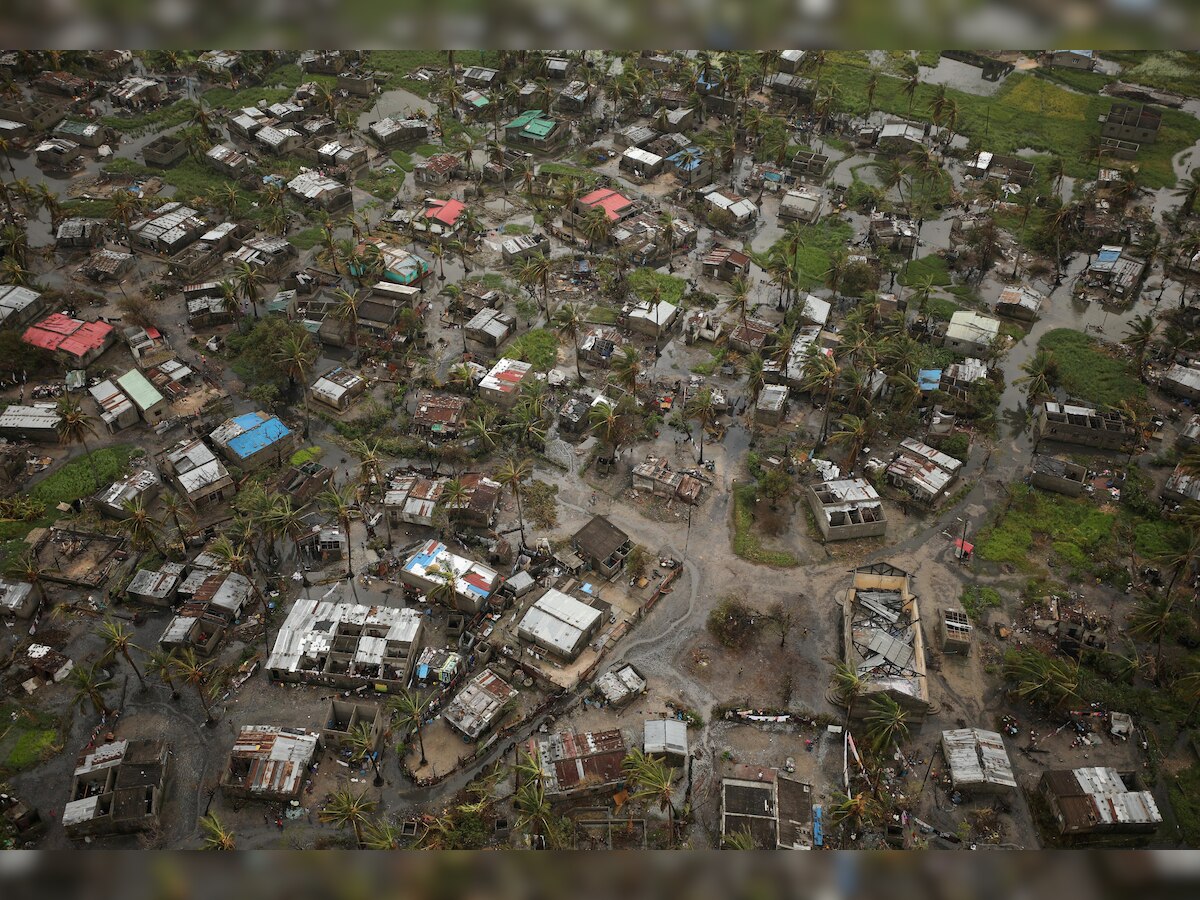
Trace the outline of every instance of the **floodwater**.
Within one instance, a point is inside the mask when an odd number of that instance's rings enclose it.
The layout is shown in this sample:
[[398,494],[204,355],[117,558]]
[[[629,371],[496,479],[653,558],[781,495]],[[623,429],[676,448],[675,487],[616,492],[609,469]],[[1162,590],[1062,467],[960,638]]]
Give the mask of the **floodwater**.
[[364,130],[372,123],[380,119],[393,116],[402,118],[424,112],[431,116],[436,112],[436,106],[425,99],[405,89],[393,89],[380,93],[372,107],[360,114],[357,121],[357,128]]
[[1004,86],[1004,79],[997,81],[989,81],[982,77],[982,69],[945,57],[940,57],[937,67],[920,67],[920,77],[926,84],[945,85],[946,87],[981,96],[993,96]]

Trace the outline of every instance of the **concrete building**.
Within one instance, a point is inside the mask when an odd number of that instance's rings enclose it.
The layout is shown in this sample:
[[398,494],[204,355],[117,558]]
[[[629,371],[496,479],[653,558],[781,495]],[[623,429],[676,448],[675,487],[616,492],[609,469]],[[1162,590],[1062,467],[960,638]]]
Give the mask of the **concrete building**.
[[1181,465],[1176,467],[1166,481],[1162,493],[1162,499],[1176,503],[1195,502],[1200,502],[1200,477],[1186,473]]
[[572,536],[572,546],[584,562],[603,578],[610,579],[622,569],[633,546],[632,542],[627,535],[604,516],[597,515]]
[[698,503],[703,487],[703,482],[693,476],[676,471],[672,471],[666,458],[650,456],[634,467],[632,474],[634,489],[640,492],[647,492],[670,500],[678,499],[690,504]]
[[60,419],[57,410],[57,405],[53,403],[34,403],[29,405],[12,404],[0,412],[0,435],[10,440],[23,442],[28,441],[43,443],[57,443],[59,439],[58,427]]
[[997,314],[1022,321],[1031,322],[1037,318],[1045,301],[1044,296],[1036,291],[1024,286],[1011,286],[1004,289],[996,303],[995,310]]
[[689,754],[686,723],[677,719],[660,719],[645,720],[643,731],[643,751],[646,755],[664,759],[670,764],[680,767],[684,764]]
[[1002,736],[998,733],[978,728],[960,728],[941,732],[941,746],[949,774],[952,789],[966,793],[999,793],[1017,789],[1017,784]]
[[442,716],[449,725],[469,740],[474,741],[500,720],[506,714],[509,702],[515,699],[518,692],[490,669],[484,669],[472,678],[466,685],[451,701]]
[[485,565],[453,553],[440,541],[428,540],[408,557],[399,571],[400,582],[429,598],[430,593],[449,580],[453,580],[455,590],[451,607],[458,611],[473,614],[479,612],[503,580],[496,571]]
[[504,140],[506,145],[513,146],[532,152],[548,152],[558,147],[568,139],[570,132],[570,127],[545,114],[539,109],[531,109],[523,112],[504,126]]
[[0,285],[0,328],[12,328],[21,327],[43,312],[44,306],[41,293],[26,287],[14,285]]
[[285,803],[301,799],[309,768],[320,746],[320,735],[303,729],[264,725],[244,725],[240,730],[220,778],[220,786],[223,793],[229,798]]
[[217,170],[231,176],[238,177],[249,172],[255,164],[252,157],[229,144],[216,144],[205,153],[205,160]]
[[1039,784],[1039,791],[1048,804],[1059,834],[1064,837],[1151,834],[1157,830],[1163,820],[1152,793],[1147,790],[1133,790],[1126,784],[1126,777],[1111,768],[1103,767],[1043,771]]
[[646,691],[647,685],[646,679],[633,665],[621,664],[598,677],[594,684],[594,692],[611,706],[619,708],[626,705]]
[[266,665],[269,676],[276,681],[322,684],[342,689],[363,687],[379,692],[393,692],[406,689],[410,683],[414,662],[422,643],[423,619],[417,610],[300,598],[295,602],[277,636]]
[[1141,104],[1119,102],[1113,104],[1106,116],[1102,116],[1100,133],[1104,137],[1139,144],[1152,144],[1156,142],[1162,125],[1162,115],[1158,110]]
[[159,646],[165,650],[191,650],[203,656],[211,656],[251,602],[255,587],[249,579],[236,572],[194,566],[190,574],[178,587],[178,593],[187,598],[178,608],[159,639]]
[[799,150],[793,158],[790,164],[792,172],[801,178],[818,182],[824,180],[829,162],[829,157],[811,150]]
[[223,453],[230,462],[246,471],[274,463],[280,465],[296,446],[296,435],[276,417],[261,411],[243,414],[227,420],[208,436],[219,452]]
[[340,181],[312,170],[307,170],[302,172],[288,182],[288,189],[299,201],[324,209],[335,209],[351,201],[352,194],[351,189]]
[[168,90],[165,83],[141,76],[132,75],[125,78],[109,91],[109,96],[114,105],[138,109],[156,105],[164,101],[168,95]]
[[129,398],[143,420],[150,425],[158,424],[169,409],[168,402],[152,383],[137,369],[133,369],[116,379],[116,384]]
[[135,248],[165,255],[175,254],[196,240],[210,228],[209,223],[194,209],[175,201],[171,201],[155,209],[152,213],[130,225],[131,242]]
[[1075,69],[1081,71],[1093,71],[1097,61],[1094,50],[1051,50],[1043,53],[1039,58],[1040,65],[1049,68],[1059,67]]
[[1088,483],[1086,467],[1067,460],[1036,453],[1031,460],[1029,479],[1031,485],[1040,489],[1075,497],[1083,494]]
[[542,233],[518,235],[505,239],[501,245],[502,257],[506,263],[512,263],[539,255],[549,255],[551,247],[549,239]]
[[808,186],[801,186],[787,191],[781,199],[778,214],[781,219],[793,219],[808,223],[814,223],[820,217],[823,207],[823,194],[819,189]]
[[94,248],[103,242],[105,225],[101,220],[81,217],[71,217],[61,220],[55,234],[55,248],[59,250],[80,248],[87,249]]
[[862,716],[870,709],[870,697],[876,694],[887,694],[908,712],[910,723],[920,722],[930,707],[926,670],[925,649],[917,598],[912,592],[909,574],[884,562],[854,570],[852,584],[843,598],[843,652],[846,663],[866,681],[865,688],[854,708],[855,715]]
[[150,469],[139,469],[119,479],[107,487],[100,490],[93,498],[95,504],[102,513],[112,518],[121,519],[129,518],[129,511],[126,505],[137,502],[148,506],[161,491],[161,480],[156,472]]
[[641,212],[642,208],[641,204],[610,188],[597,188],[576,199],[572,207],[563,211],[563,221],[566,225],[578,227],[597,209],[602,210],[607,220],[614,225]]
[[773,850],[780,849],[808,850],[814,847],[812,785],[789,778],[776,770],[741,764],[735,767],[735,777],[722,779],[721,800],[721,837],[748,834],[755,849]]
[[656,342],[664,334],[671,330],[679,313],[678,307],[664,300],[655,303],[651,299],[628,302],[623,307],[618,320],[619,324],[626,328],[655,338]]
[[120,281],[126,274],[132,270],[136,262],[135,258],[132,254],[105,248],[100,248],[90,255],[78,270],[79,274],[96,282]]
[[547,590],[531,604],[527,608],[518,625],[518,634],[520,638],[563,660],[572,661],[578,657],[587,644],[599,631],[603,618],[600,611],[567,594],[552,588]]
[[710,218],[727,218],[731,226],[738,229],[750,226],[758,219],[758,207],[751,201],[733,192],[727,188],[722,188],[715,185],[709,185],[698,192],[704,199]]
[[157,570],[138,569],[125,591],[127,597],[135,601],[165,608],[174,604],[181,581],[186,567],[179,563],[168,562],[161,565]]
[[226,468],[200,438],[183,440],[164,455],[163,466],[175,486],[194,508],[204,508],[224,501],[232,497],[236,490],[236,485]]
[[489,307],[484,307],[466,323],[465,328],[467,337],[487,347],[495,348],[500,346],[516,328],[516,319],[511,315]]
[[508,358],[500,358],[480,382],[478,386],[479,396],[506,410],[514,406],[520,395],[521,385],[527,380],[531,381],[536,377],[530,364],[519,360]]
[[414,235],[425,242],[454,240],[466,224],[466,206],[460,200],[428,198],[423,201],[422,208],[413,215],[412,227]]
[[702,259],[702,274],[706,277],[728,282],[732,281],[738,277],[745,277],[749,275],[751,261],[748,255],[738,250],[726,246],[716,245]]
[[1038,439],[1074,444],[1100,449],[1120,450],[1129,446],[1138,439],[1135,428],[1121,413],[1110,411],[1102,412],[1093,408],[1046,401],[1040,408],[1037,423]]
[[352,402],[364,393],[367,383],[365,378],[357,373],[340,366],[315,379],[309,390],[310,396],[313,400],[338,411],[343,411],[349,408]]
[[885,471],[886,478],[893,486],[900,487],[921,503],[933,505],[945,497],[955,483],[963,463],[913,438],[902,440],[899,448]]
[[386,117],[368,125],[368,135],[382,147],[389,148],[408,143],[415,143],[426,140],[429,134],[429,125],[428,120],[420,118],[399,119],[392,117]]
[[755,405],[755,420],[758,424],[770,426],[780,425],[786,417],[790,390],[784,385],[773,384],[765,386],[760,392]]
[[379,704],[348,701],[334,698],[330,700],[325,719],[325,723],[320,733],[322,744],[330,749],[339,750],[346,746],[361,725],[366,724],[377,748],[388,726],[382,708]]
[[62,171],[74,168],[78,165],[81,152],[80,145],[73,141],[63,138],[50,138],[40,142],[34,149],[34,153],[38,166],[51,170]]
[[1200,367],[1185,366],[1176,362],[1160,377],[1159,386],[1164,392],[1191,401],[1200,401]]
[[418,391],[410,424],[413,431],[432,439],[446,440],[456,438],[466,420],[467,398],[456,394],[440,393],[424,388]]
[[144,147],[142,153],[146,164],[166,168],[173,166],[185,158],[188,153],[188,144],[181,138],[174,135],[163,134],[156,138]]
[[776,97],[785,98],[787,102],[811,103],[815,96],[814,90],[815,86],[814,81],[796,74],[781,71],[773,73],[766,79],[766,86]]
[[64,364],[74,369],[84,369],[99,358],[115,341],[115,330],[108,323],[99,321],[89,322],[69,317],[61,313],[55,313],[29,327],[22,335],[23,342],[52,353]]
[[538,734],[528,740],[527,750],[540,768],[542,782],[546,795],[552,802],[574,799],[592,794],[612,791],[626,779],[622,764],[627,752],[625,740],[620,730],[612,729],[598,732],[577,732],[572,730],[556,733]]
[[15,618],[28,618],[32,616],[38,605],[38,594],[30,583],[26,582],[13,580],[0,576],[0,615]]
[[879,495],[871,484],[864,479],[856,478],[822,482],[807,486],[806,492],[817,526],[825,541],[882,536],[886,530],[886,520]]
[[106,379],[89,388],[89,392],[99,409],[100,419],[111,435],[136,423],[139,418],[138,411],[126,394],[117,387],[111,379]]
[[975,357],[983,356],[989,353],[999,334],[1000,324],[998,320],[971,310],[958,310],[952,314],[943,343],[944,347],[964,356]]
[[1133,300],[1139,292],[1147,269],[1145,260],[1131,254],[1127,249],[1117,245],[1103,245],[1079,281],[1077,289],[1086,295],[1097,294],[1121,301]]
[[81,146],[92,148],[97,148],[106,141],[106,129],[99,124],[72,120],[65,120],[58,125],[53,132],[55,136],[71,141]]
[[661,174],[665,163],[664,158],[639,147],[630,147],[625,150],[617,163],[620,170],[640,179],[651,179]]
[[114,740],[86,751],[78,757],[71,781],[70,799],[62,808],[61,821],[68,837],[72,839],[147,831],[158,827],[171,752],[165,742],[153,740]]

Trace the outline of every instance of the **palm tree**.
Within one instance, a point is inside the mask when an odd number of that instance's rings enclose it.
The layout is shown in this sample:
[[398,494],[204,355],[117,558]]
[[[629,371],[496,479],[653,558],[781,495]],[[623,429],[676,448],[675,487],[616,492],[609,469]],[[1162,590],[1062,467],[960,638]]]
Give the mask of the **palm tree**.
[[146,663],[148,673],[153,675],[169,687],[172,699],[178,699],[179,693],[173,680],[172,675],[175,670],[175,656],[173,652],[157,648],[149,653]]
[[377,738],[370,723],[360,721],[351,732],[347,735],[346,742],[352,751],[352,758],[356,761],[371,760],[375,773],[374,785],[378,787],[384,783],[376,751]]
[[105,718],[113,711],[104,700],[103,692],[113,687],[114,683],[96,662],[90,665],[78,664],[72,669],[68,677],[69,684],[74,690],[73,703],[77,704],[82,713],[86,704],[90,704],[95,711]]
[[1182,693],[1185,699],[1192,701],[1187,714],[1184,718],[1182,723],[1185,728],[1189,726],[1193,719],[1197,710],[1200,706],[1200,668],[1194,668],[1176,680],[1174,687]]
[[130,652],[130,648],[142,649],[132,642],[133,632],[128,626],[107,616],[100,625],[100,633],[105,645],[105,651],[101,658],[101,663],[106,665],[118,655],[122,656],[134,671],[141,687],[145,689],[145,681]]
[[855,825],[878,818],[882,811],[878,802],[867,791],[861,791],[853,795],[837,792],[833,794],[833,800],[829,812],[830,819],[833,824],[838,825],[849,822]]
[[819,444],[823,445],[828,438],[828,426],[834,393],[841,376],[841,370],[834,358],[819,352],[815,352],[805,360],[801,382],[803,388],[811,393],[824,392],[824,410],[819,440]]
[[346,540],[347,566],[346,575],[349,579],[353,577],[352,555],[352,543],[350,529],[351,518],[357,508],[357,501],[351,486],[345,486],[341,488],[332,487],[320,493],[316,498],[319,507],[328,515],[332,516],[337,520]]
[[902,92],[908,99],[908,112],[910,116],[915,102],[915,96],[917,91],[921,84],[919,72],[913,72],[906,80],[902,88]]
[[288,332],[284,338],[274,356],[274,360],[284,371],[293,387],[299,386],[302,393],[305,418],[304,435],[306,439],[310,432],[310,412],[307,385],[308,377],[316,357],[316,350],[307,331],[296,329]]
[[729,310],[738,313],[742,326],[746,324],[750,285],[744,277],[738,275],[731,283],[732,295],[727,304]]
[[1169,594],[1144,596],[1129,615],[1128,620],[1130,632],[1155,643],[1155,684],[1161,683],[1162,676],[1163,650],[1164,637],[1174,624],[1174,599]]
[[537,254],[526,259],[521,265],[517,273],[517,280],[531,291],[533,287],[540,285],[542,289],[542,301],[541,306],[543,315],[550,316],[548,295],[549,291],[549,276],[552,270],[551,260],[543,254]]
[[472,440],[477,440],[489,450],[495,449],[499,435],[499,431],[495,425],[495,409],[487,408],[478,416],[466,422],[465,431]]
[[903,741],[908,735],[907,713],[891,696],[881,693],[871,699],[869,712],[865,716],[867,734],[876,753],[882,754],[892,745]]
[[204,835],[203,850],[230,851],[236,850],[236,836],[234,832],[225,826],[215,814],[207,814],[200,819],[200,825]]
[[863,418],[853,414],[846,414],[839,421],[839,430],[829,436],[829,443],[841,443],[847,445],[847,452],[843,464],[844,471],[848,473],[852,471],[862,448],[870,438],[871,426],[869,418]]
[[87,446],[87,437],[96,435],[96,419],[82,408],[76,399],[65,395],[58,401],[56,409],[58,420],[56,427],[59,441],[62,445],[80,444],[89,463],[93,479],[92,491],[98,490],[101,486],[94,459]]
[[212,714],[209,699],[207,695],[207,684],[213,662],[200,660],[193,649],[189,646],[177,654],[173,662],[177,675],[186,683],[193,686],[200,701],[205,714],[205,724],[211,727],[215,725],[217,721]]
[[833,679],[833,688],[838,697],[845,706],[847,720],[851,716],[854,704],[866,691],[868,684],[867,679],[850,665],[844,662],[838,662],[835,667]]
[[46,586],[48,582],[46,569],[39,560],[37,555],[31,548],[18,555],[12,556],[6,561],[5,572],[9,576],[25,582],[32,586],[38,597],[38,607],[34,614],[34,619],[38,616],[42,608],[50,599]]
[[239,260],[235,268],[236,272],[235,280],[242,298],[251,304],[256,320],[259,316],[257,304],[261,298],[263,286],[266,282],[266,278],[260,269],[252,266],[246,260]]
[[564,336],[570,337],[574,345],[577,376],[581,382],[584,381],[580,365],[579,333],[584,324],[583,314],[577,305],[570,303],[566,303],[556,311],[555,318],[558,332]]
[[1051,709],[1056,709],[1078,700],[1078,665],[1044,656],[1036,651],[1014,651],[1006,658],[1004,666],[1005,677],[1014,683],[1017,695],[1023,699],[1039,704]]
[[118,528],[129,536],[134,546],[140,548],[150,545],[159,556],[166,554],[158,539],[159,523],[146,507],[141,497],[136,497],[123,503],[122,508],[125,517],[118,524]]
[[624,441],[628,418],[626,409],[620,403],[616,406],[606,402],[599,402],[590,407],[588,415],[590,430],[606,445],[611,448],[611,454],[608,458],[609,462],[615,462],[620,447]]
[[382,818],[378,818],[368,822],[363,829],[363,845],[366,849],[377,850],[398,850],[407,845],[408,839],[400,827]]
[[503,487],[507,487],[511,490],[516,502],[519,520],[519,524],[522,546],[525,546],[525,525],[524,521],[521,491],[521,483],[532,475],[532,463],[527,459],[518,459],[510,456],[501,465],[494,477]]
[[1183,199],[1178,209],[1180,216],[1186,218],[1193,213],[1198,199],[1200,199],[1200,177],[1190,174],[1177,181],[1173,196]]
[[641,355],[635,347],[627,345],[622,348],[622,354],[612,364],[612,369],[618,383],[628,391],[630,395],[636,396],[639,378],[641,374]]
[[[535,835],[550,837],[553,833],[555,822],[552,807],[547,797],[544,784],[541,778],[535,778],[521,783],[513,796],[513,805],[518,814],[517,821],[518,828],[531,831]],[[547,843],[554,843],[548,839]]]
[[353,346],[358,347],[357,341],[359,321],[359,310],[365,298],[357,291],[348,291],[342,288],[338,288],[333,293],[333,297],[338,301],[330,313],[338,320],[348,323],[349,333],[349,341]]
[[675,835],[674,819],[675,811],[673,801],[675,769],[667,767],[664,761],[658,758],[648,756],[635,748],[626,757],[622,764],[629,780],[636,788],[630,798],[635,801],[646,800],[657,802],[660,810],[667,813],[668,821],[668,846],[673,846]]
[[389,699],[388,705],[398,725],[405,729],[415,729],[420,753],[420,765],[425,765],[427,760],[423,745],[422,729],[426,708],[432,697],[421,699],[418,695],[403,689]]
[[1158,327],[1158,321],[1150,314],[1144,314],[1134,319],[1121,342],[1133,351],[1140,379],[1145,377],[1145,358],[1148,350],[1154,340]]
[[1015,379],[1014,384],[1024,384],[1027,400],[1027,405],[1031,408],[1043,400],[1053,397],[1053,385],[1057,372],[1057,363],[1053,352],[1039,349],[1034,356],[1021,364],[1020,368],[1024,375]]
[[684,412],[685,418],[696,421],[699,426],[699,463],[704,464],[704,441],[706,432],[716,419],[717,413],[714,403],[711,389],[705,388],[690,399],[685,406]]
[[350,824],[354,832],[357,847],[361,848],[363,843],[362,827],[368,822],[368,817],[376,808],[376,801],[367,798],[365,789],[356,795],[343,787],[334,793],[319,814],[320,821],[335,825],[339,830]]

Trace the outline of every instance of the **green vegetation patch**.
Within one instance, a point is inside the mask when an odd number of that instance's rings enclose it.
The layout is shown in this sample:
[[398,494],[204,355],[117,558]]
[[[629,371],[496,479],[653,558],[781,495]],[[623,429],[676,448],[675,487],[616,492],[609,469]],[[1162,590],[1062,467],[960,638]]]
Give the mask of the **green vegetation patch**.
[[757,493],[754,485],[743,484],[735,486],[733,515],[734,521],[734,532],[732,542],[733,552],[738,556],[751,562],[780,567],[795,567],[800,563],[793,555],[785,551],[772,551],[763,547],[758,536],[754,534],[754,511],[757,499]]
[[[405,77],[420,68],[448,70],[449,64],[446,52],[435,50],[374,50],[369,53],[367,62],[371,68],[386,72],[390,75],[384,83],[385,89],[402,88],[425,98],[436,89],[435,81],[423,81]],[[482,66],[498,68],[500,57],[498,50],[459,50],[454,53],[454,62],[459,71],[468,66]]]
[[1012,488],[1013,499],[1009,507],[996,522],[986,527],[975,542],[977,554],[986,561],[1010,564],[1026,570],[1033,568],[1030,557],[1036,545],[1050,541],[1053,555],[1073,569],[1090,572],[1099,564],[1098,553],[1111,536],[1116,516],[1102,511],[1090,501],[1035,491],[1024,485],[1017,485]]
[[544,163],[538,167],[539,174],[546,174],[579,178],[587,187],[593,185],[599,180],[599,174],[590,169],[558,162]]
[[7,777],[36,765],[61,748],[61,729],[59,720],[49,713],[37,708],[20,706],[14,703],[0,704],[0,777]]
[[129,115],[114,114],[100,117],[99,123],[128,134],[139,134],[151,131],[164,131],[188,121],[196,110],[196,104],[190,100],[181,101],[155,109]]
[[30,499],[44,507],[43,514],[36,519],[0,521],[0,540],[12,540],[25,537],[33,528],[49,526],[58,518],[57,505],[89,497],[113,482],[124,473],[134,449],[131,445],[118,445],[93,452],[61,467],[38,484],[29,493]]
[[[849,223],[837,218],[826,218],[815,224],[793,227],[800,241],[795,257],[800,289],[811,290],[824,286],[831,259],[835,253],[843,251],[853,236],[853,228]],[[768,253],[755,255],[755,261],[762,267],[768,267],[770,252],[784,249],[787,241],[785,237],[777,242]]]
[[1119,60],[1126,66],[1121,75],[1122,80],[1191,96],[1200,95],[1200,57],[1196,53],[1173,50],[1146,53],[1142,51],[1122,52],[1103,52],[1103,56]]
[[1075,398],[1105,406],[1112,406],[1122,401],[1146,397],[1146,387],[1139,381],[1132,363],[1107,352],[1103,343],[1083,333],[1070,329],[1055,329],[1043,335],[1038,344],[1039,349],[1052,352],[1057,366],[1056,383]]
[[320,446],[311,446],[297,451],[290,457],[289,461],[292,466],[301,466],[308,462],[319,459],[323,455],[324,451]]
[[553,368],[557,361],[558,339],[554,332],[546,329],[533,329],[520,335],[511,342],[503,355],[507,358],[517,359],[530,363],[536,370],[545,372]]
[[1000,593],[992,587],[973,585],[964,588],[960,596],[960,602],[964,610],[972,620],[978,620],[986,610],[1000,607],[1002,599]]
[[1177,774],[1170,782],[1169,790],[1171,805],[1185,845],[1193,847],[1200,845],[1200,763],[1190,767]]
[[324,233],[322,228],[318,226],[312,226],[303,229],[290,236],[288,240],[301,252],[308,250],[321,243],[324,238]]
[[631,289],[640,298],[644,300],[653,298],[657,289],[660,299],[674,305],[680,305],[687,284],[684,279],[649,268],[640,268],[629,274],[628,281]]

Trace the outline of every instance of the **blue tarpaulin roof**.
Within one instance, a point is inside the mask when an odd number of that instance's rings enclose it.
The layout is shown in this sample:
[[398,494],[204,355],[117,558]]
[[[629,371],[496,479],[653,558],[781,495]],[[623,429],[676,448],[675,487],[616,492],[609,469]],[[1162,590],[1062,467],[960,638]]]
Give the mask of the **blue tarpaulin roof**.
[[918,383],[920,391],[931,391],[939,388],[942,370],[921,370],[918,374]]
[[1120,248],[1102,248],[1097,255],[1097,261],[1103,263],[1111,263],[1117,261],[1121,254]]
[[264,421],[259,419],[256,414],[251,413],[237,417],[234,423],[247,430],[228,441],[228,446],[231,452],[244,459],[288,436],[291,432],[278,418],[273,417]]

